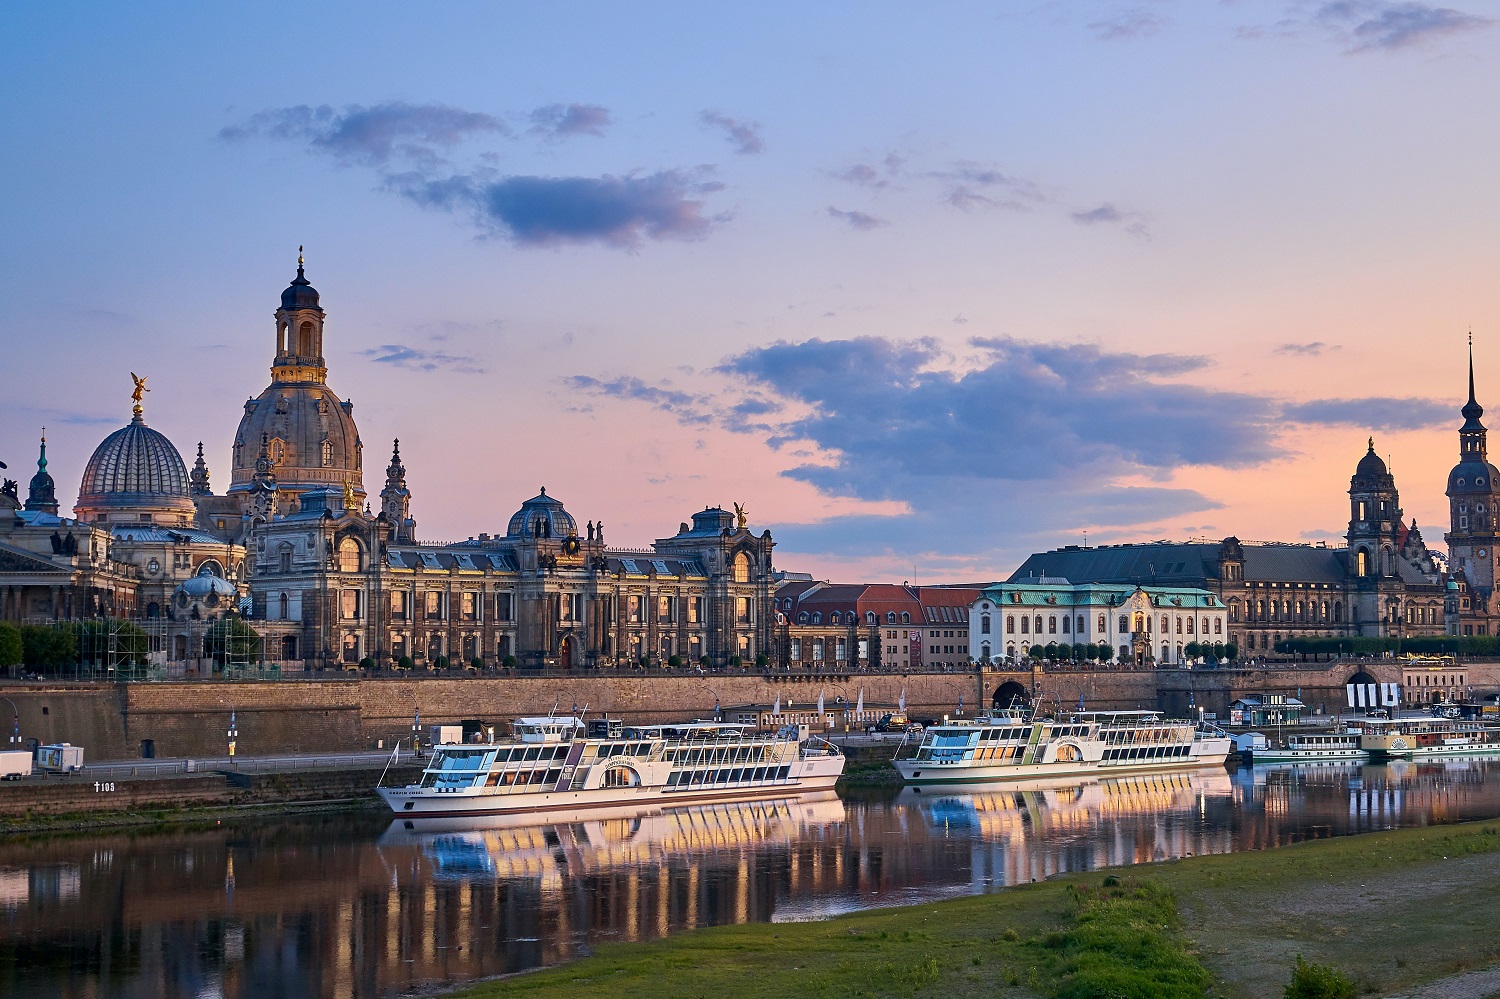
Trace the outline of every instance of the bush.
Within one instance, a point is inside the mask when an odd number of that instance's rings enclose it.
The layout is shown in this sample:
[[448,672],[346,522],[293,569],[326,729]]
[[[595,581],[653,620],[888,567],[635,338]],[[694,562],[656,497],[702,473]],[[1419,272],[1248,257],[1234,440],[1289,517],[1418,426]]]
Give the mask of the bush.
[[1224,657],[1232,661],[1237,659],[1239,651],[1236,643],[1227,643],[1224,647]]
[[737,655],[732,655],[728,661],[729,665],[737,668],[743,666],[743,661],[741,657]]
[[359,661],[359,668],[366,671],[374,670],[376,663],[372,657],[366,656]]
[[8,668],[19,665],[24,661],[24,648],[20,629],[8,624],[0,623],[0,668]]
[[702,655],[698,661],[700,666],[707,668],[711,666],[711,661],[709,655]]
[[514,655],[506,655],[502,661],[502,667],[513,669],[518,665],[518,661]]
[[398,668],[409,671],[414,667],[414,660],[409,656],[401,656],[397,662]]
[[1309,963],[1299,954],[1289,983],[1284,992],[1285,999],[1354,999],[1356,992],[1355,984],[1346,974],[1331,966]]
[[684,664],[680,655],[671,655],[667,661],[667,665],[672,668],[679,668]]
[[1202,651],[1200,644],[1196,641],[1188,642],[1184,647],[1184,655],[1190,659],[1196,659],[1201,655]]
[[440,654],[433,662],[433,668],[437,670],[444,670],[448,669],[450,665],[450,661],[448,657]]
[[470,667],[477,671],[484,669],[484,663],[482,657],[476,656],[470,659]]

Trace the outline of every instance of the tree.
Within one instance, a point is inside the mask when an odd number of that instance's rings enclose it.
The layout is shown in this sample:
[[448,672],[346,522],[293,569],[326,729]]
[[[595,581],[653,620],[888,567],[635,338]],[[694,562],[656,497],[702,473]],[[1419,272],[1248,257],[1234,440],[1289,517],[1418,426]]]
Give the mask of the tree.
[[410,656],[401,656],[397,662],[397,668],[405,671],[409,671],[414,667],[414,662]]
[[765,653],[761,653],[756,656],[755,662],[757,667],[763,668],[770,664],[770,657]]
[[8,624],[0,623],[0,667],[8,671],[14,667],[22,664],[24,657],[24,647],[20,629]]
[[36,625],[21,627],[24,665],[35,670],[55,670],[77,661],[78,644],[74,631],[53,625]]
[[448,657],[444,655],[439,655],[433,662],[433,666],[434,670],[447,670],[450,665],[450,661]]
[[517,658],[513,655],[506,655],[502,661],[502,666],[508,669],[514,669],[518,664]]
[[482,670],[484,667],[484,663],[482,658],[478,656],[473,656],[470,662],[470,666],[473,670],[478,671]]
[[1113,647],[1106,643],[1101,642],[1097,646],[1094,654],[1097,661],[1104,663],[1108,663],[1113,659],[1114,653]]
[[213,622],[205,638],[205,654],[220,666],[260,660],[262,651],[262,639],[253,628],[240,618],[224,618]]
[[1213,643],[1211,650],[1212,656],[1216,664],[1225,657],[1225,644],[1217,641]]
[[359,662],[359,666],[362,670],[369,671],[373,670],[376,664],[374,658],[365,655]]
[[1056,661],[1058,654],[1058,648],[1057,643],[1049,642],[1045,648],[1044,652],[1045,658],[1052,661]]
[[1237,660],[1239,651],[1237,644],[1231,642],[1224,645],[1224,657],[1232,661]]
[[1197,641],[1191,641],[1186,644],[1184,648],[1184,655],[1190,659],[1197,659],[1201,653],[1201,647]]
[[670,656],[667,663],[668,666],[675,669],[680,668],[683,664],[682,656],[674,655]]
[[1057,643],[1054,647],[1055,655],[1059,661],[1069,661],[1073,659],[1073,647],[1069,642]]
[[1046,657],[1045,649],[1039,645],[1031,645],[1027,653],[1031,659],[1039,661]]

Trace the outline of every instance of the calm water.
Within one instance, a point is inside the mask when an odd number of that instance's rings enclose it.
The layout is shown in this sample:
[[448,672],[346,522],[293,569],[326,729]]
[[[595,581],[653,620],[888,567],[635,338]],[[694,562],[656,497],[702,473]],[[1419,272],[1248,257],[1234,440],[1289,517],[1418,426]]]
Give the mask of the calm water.
[[384,997],[569,960],[602,941],[650,939],[691,927],[734,922],[808,919],[863,908],[994,890],[1060,872],[1274,846],[1310,838],[1500,816],[1500,763],[1450,761],[1445,763],[1242,769],[1107,780],[1077,787],[915,792],[724,806],[557,825],[514,827],[408,826],[348,817],[256,822],[191,831],[0,843],[0,994],[27,997]]

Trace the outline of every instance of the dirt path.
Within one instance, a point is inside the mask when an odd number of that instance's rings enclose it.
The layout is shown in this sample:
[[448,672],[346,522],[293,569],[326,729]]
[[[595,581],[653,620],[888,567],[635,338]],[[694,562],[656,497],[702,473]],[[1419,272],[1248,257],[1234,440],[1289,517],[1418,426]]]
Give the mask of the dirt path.
[[[1228,995],[1246,999],[1281,999],[1297,956],[1338,967],[1357,980],[1362,994],[1397,994],[1423,999],[1474,999],[1500,991],[1500,943],[1493,931],[1492,888],[1500,879],[1500,852],[1388,869],[1378,874],[1305,885],[1250,884],[1216,885],[1211,879],[1177,886],[1184,921],[1201,954]],[[1411,984],[1417,965],[1450,973],[1450,977],[1419,986]]]

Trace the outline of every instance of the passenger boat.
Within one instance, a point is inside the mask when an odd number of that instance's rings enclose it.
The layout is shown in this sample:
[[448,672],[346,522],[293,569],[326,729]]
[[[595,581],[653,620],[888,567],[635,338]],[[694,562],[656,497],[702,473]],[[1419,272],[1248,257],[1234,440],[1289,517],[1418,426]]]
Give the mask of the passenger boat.
[[626,728],[615,722],[589,733],[577,717],[525,717],[513,721],[514,738],[506,741],[436,746],[418,784],[376,789],[392,810],[403,817],[418,817],[561,813],[628,805],[667,806],[775,798],[833,789],[846,761],[838,749],[825,741],[805,738],[797,727],[787,727],[774,734],[755,733],[749,725],[703,721]]
[[1371,753],[1361,745],[1364,728],[1358,725],[1350,725],[1328,733],[1301,733],[1290,736],[1284,746],[1253,747],[1249,752],[1252,764],[1287,763],[1358,763],[1369,759]]
[[908,784],[946,784],[1006,781],[1189,769],[1223,763],[1233,748],[1231,738],[1221,730],[1183,720],[1166,719],[1154,711],[1076,712],[1054,718],[1012,709],[969,720],[953,721],[927,728],[919,744],[898,754],[893,764]]
[[1471,757],[1500,755],[1500,729],[1477,722],[1442,718],[1410,717],[1391,719],[1369,719],[1365,721],[1361,745],[1377,760],[1389,758],[1415,759],[1441,757]]

